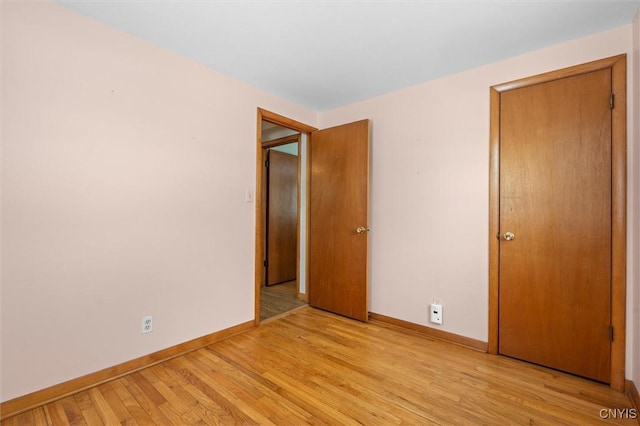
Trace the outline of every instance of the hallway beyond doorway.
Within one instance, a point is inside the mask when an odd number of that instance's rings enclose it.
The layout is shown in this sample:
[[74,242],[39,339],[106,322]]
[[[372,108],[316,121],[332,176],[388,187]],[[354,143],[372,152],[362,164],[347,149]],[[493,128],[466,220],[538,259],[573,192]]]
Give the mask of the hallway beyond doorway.
[[295,279],[284,283],[266,287],[261,287],[260,303],[260,320],[262,321],[290,311],[308,304],[297,297],[297,283]]

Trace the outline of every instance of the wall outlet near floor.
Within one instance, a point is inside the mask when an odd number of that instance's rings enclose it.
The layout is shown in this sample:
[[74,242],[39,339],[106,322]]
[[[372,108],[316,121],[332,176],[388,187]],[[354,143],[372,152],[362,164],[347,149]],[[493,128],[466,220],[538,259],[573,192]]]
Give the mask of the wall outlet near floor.
[[443,322],[443,308],[441,304],[436,303],[432,303],[430,306],[430,321],[433,323],[438,324],[442,324]]
[[141,333],[144,334],[149,333],[153,331],[153,316],[149,315],[144,317],[143,316],[142,324],[142,328]]

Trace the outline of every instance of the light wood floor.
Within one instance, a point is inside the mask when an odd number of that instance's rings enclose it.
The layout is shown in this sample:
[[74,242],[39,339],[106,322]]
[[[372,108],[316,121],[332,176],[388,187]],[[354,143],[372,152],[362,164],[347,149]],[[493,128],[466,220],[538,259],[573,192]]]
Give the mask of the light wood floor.
[[599,413],[602,408],[630,407],[627,397],[603,385],[503,357],[489,355],[427,338],[423,336],[375,322],[361,323],[309,308],[304,308],[245,333],[7,420],[1,426],[34,424],[65,425],[133,425],[140,424],[175,425],[227,425],[231,424],[288,425],[308,424],[327,425],[347,424],[380,425],[406,424],[411,425],[436,424],[446,425],[483,424],[495,425],[532,424],[567,425],[608,424],[637,424],[632,420],[600,420]]
[[261,287],[260,306],[260,321],[274,317],[306,305],[307,303],[297,298],[297,283],[295,280],[288,282],[274,285]]

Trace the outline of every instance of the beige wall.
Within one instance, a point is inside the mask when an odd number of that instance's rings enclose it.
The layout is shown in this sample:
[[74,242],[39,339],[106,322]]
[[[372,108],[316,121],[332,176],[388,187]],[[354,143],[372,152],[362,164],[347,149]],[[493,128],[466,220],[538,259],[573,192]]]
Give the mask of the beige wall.
[[[2,92],[4,106],[2,246],[2,400],[6,400],[250,320],[254,319],[254,203],[245,203],[246,190],[255,188],[255,147],[257,106],[272,110],[314,125],[316,114],[55,5],[41,2],[3,2],[4,69]],[[140,332],[143,315],[154,314],[154,332],[143,336]]]
[[[372,154],[371,311],[429,327],[427,306],[435,298],[443,304],[444,323],[440,329],[484,341],[488,339],[488,222],[489,86],[622,53],[631,53],[632,27],[628,25],[611,31],[548,48],[319,114],[318,126],[322,128],[363,118],[372,118]],[[628,252],[629,274],[628,335],[631,342],[639,333],[637,314],[633,316],[632,296],[640,281],[633,271],[637,271],[637,242]],[[628,377],[639,368],[630,343],[628,347]],[[631,200],[638,192],[638,180],[630,181],[629,195]],[[629,129],[637,120],[637,112],[629,109]],[[638,215],[630,209],[630,236]],[[630,93],[637,99],[639,90],[629,87]],[[629,138],[630,151],[639,141]]]

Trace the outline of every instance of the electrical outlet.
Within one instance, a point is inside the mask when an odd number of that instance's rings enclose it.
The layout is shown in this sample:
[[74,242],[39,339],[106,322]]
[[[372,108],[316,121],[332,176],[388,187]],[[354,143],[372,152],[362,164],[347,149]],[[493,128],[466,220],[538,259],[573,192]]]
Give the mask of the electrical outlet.
[[144,334],[149,333],[153,331],[153,316],[149,315],[144,317],[143,316],[142,325],[142,331],[141,329],[142,334]]
[[443,308],[441,304],[434,303],[430,305],[430,321],[433,323],[438,324],[442,324],[443,320]]

